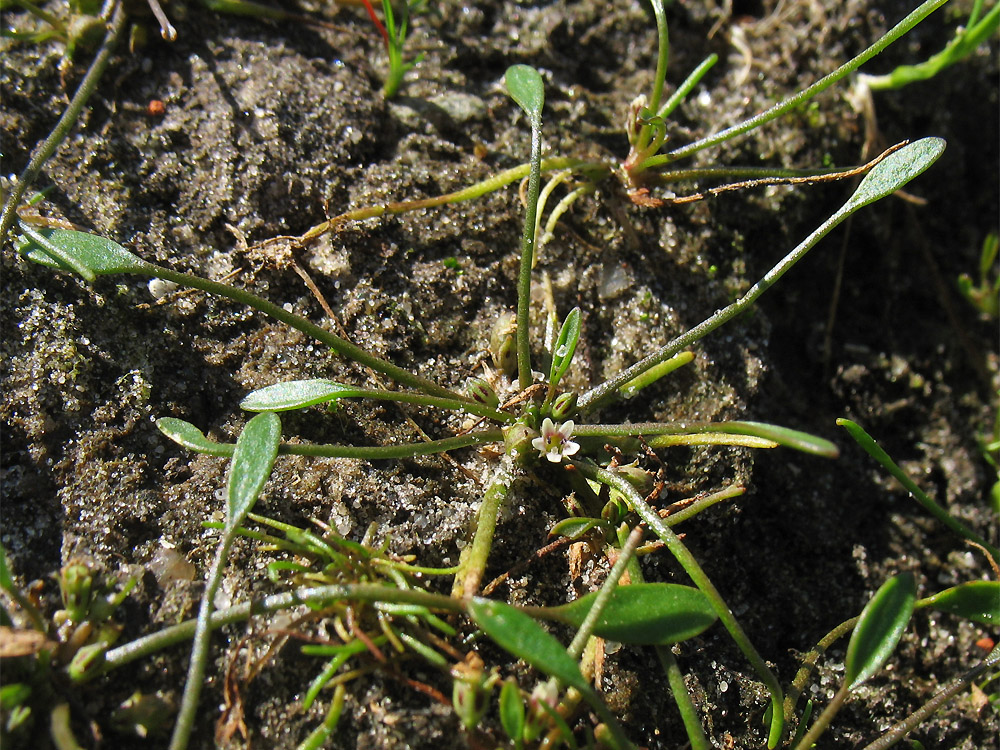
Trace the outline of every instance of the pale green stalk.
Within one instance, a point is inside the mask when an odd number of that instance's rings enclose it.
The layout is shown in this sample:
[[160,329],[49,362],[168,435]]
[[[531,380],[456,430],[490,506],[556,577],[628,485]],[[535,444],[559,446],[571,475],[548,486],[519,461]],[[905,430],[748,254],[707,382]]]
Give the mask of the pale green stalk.
[[72,99],[48,137],[37,147],[29,163],[20,176],[14,188],[8,196],[0,216],[0,248],[5,243],[7,236],[17,217],[17,208],[26,191],[36,178],[46,162],[55,152],[79,118],[81,111],[95,90],[112,57],[114,50],[128,26],[126,14],[120,3],[116,3],[105,38]]
[[708,598],[720,620],[766,686],[771,696],[771,726],[767,746],[773,749],[781,737],[784,724],[782,710],[783,698],[780,683],[750,641],[728,606],[695,558],[677,536],[627,480],[620,475],[592,464],[580,461],[571,461],[572,465],[586,477],[602,483],[619,492],[650,529],[661,539],[695,584]]
[[875,43],[860,54],[815,83],[754,117],[687,145],[664,154],[647,159],[644,165],[648,168],[680,159],[748,132],[792,110],[845,77],[907,33],[931,13],[949,0],[926,0]]
[[641,527],[636,527],[629,535],[620,550],[619,555],[586,616],[580,626],[567,650],[570,655],[579,660],[582,655],[587,642],[607,603],[616,588],[621,577],[635,554],[637,548],[642,539],[643,533]]

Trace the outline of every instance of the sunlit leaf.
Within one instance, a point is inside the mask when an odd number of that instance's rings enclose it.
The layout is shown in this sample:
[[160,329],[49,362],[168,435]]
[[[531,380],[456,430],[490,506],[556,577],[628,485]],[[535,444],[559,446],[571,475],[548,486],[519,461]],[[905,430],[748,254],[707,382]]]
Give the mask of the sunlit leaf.
[[945,590],[917,602],[918,608],[928,607],[968,619],[986,626],[996,626],[1000,621],[1000,582],[990,581],[972,581]]
[[476,597],[469,601],[467,608],[469,615],[486,634],[505,650],[551,676],[586,693],[590,693],[590,688],[577,663],[567,652],[564,646],[531,617],[515,607],[502,602]]
[[18,243],[18,251],[25,257],[37,263],[61,270],[73,271],[92,282],[97,275],[120,273],[147,273],[152,266],[111,240],[89,233],[59,228],[35,228],[23,222],[20,226],[22,233]]
[[828,440],[804,432],[770,424],[748,421],[724,423],[724,428],[718,431],[754,436],[773,441],[782,446],[791,448],[804,452],[828,458],[835,458],[840,454],[837,446]]
[[230,469],[227,491],[227,528],[234,528],[241,523],[257,499],[272,470],[280,446],[281,426],[279,417],[274,412],[264,412],[252,418],[246,425],[237,440]]
[[[615,587],[593,630],[594,634],[607,639],[629,644],[663,645],[676,643],[698,635],[714,623],[717,616],[708,598],[698,589],[677,584],[655,583],[645,583]],[[582,624],[598,594],[594,592],[565,605],[544,609],[544,616],[578,627]]]
[[544,87],[542,79],[537,70],[530,66],[519,63],[508,68],[505,75],[505,83],[510,95],[529,117],[533,123],[539,123],[544,102]]
[[559,382],[569,367],[575,352],[581,332],[581,312],[579,307],[575,307],[568,314],[562,326],[552,353],[549,383],[553,388]]
[[235,447],[231,444],[222,444],[209,440],[199,428],[187,421],[169,417],[164,417],[156,421],[157,428],[167,437],[188,450],[209,455],[220,456],[232,456]]
[[248,411],[282,411],[304,408],[342,398],[356,397],[366,394],[366,389],[357,388],[322,379],[312,379],[278,383],[252,392],[245,397],[240,404],[242,408]]
[[847,650],[845,680],[852,691],[877,672],[889,657],[903,635],[916,604],[916,582],[912,573],[907,572],[895,576],[882,585],[865,607],[853,631]]
[[881,199],[900,189],[908,182],[923,172],[940,157],[947,145],[943,138],[927,137],[909,144],[890,154],[869,171],[847,203],[852,209],[857,209]]

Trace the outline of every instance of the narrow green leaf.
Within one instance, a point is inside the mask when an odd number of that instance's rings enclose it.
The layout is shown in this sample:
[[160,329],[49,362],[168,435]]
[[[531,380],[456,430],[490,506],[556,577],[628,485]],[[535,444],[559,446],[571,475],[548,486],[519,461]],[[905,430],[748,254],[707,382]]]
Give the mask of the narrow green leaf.
[[940,157],[947,145],[943,138],[927,137],[909,144],[889,155],[868,172],[846,204],[854,210],[860,208],[883,198],[902,188],[905,184],[923,172]]
[[11,591],[15,589],[15,584],[8,565],[7,560],[6,551],[2,544],[0,544],[0,588],[6,591]]
[[474,597],[467,603],[467,610],[470,616],[487,635],[505,650],[565,684],[573,687],[589,695],[592,691],[576,662],[559,642],[528,615],[516,608],[503,602]]
[[553,350],[549,381],[550,387],[555,387],[569,368],[578,343],[581,331],[581,312],[579,307],[575,307],[568,314],[562,326]]
[[986,549],[995,559],[1000,559],[1000,550],[956,518],[929,496],[908,476],[861,426],[847,418],[837,418],[836,423],[846,429],[851,436],[865,451],[888,471],[894,478],[898,480],[917,502],[954,532]]
[[322,379],[314,379],[283,382],[265,387],[252,392],[243,399],[240,406],[247,411],[284,411],[304,408],[342,398],[356,397],[365,395],[366,389],[357,388]]
[[828,440],[800,431],[765,423],[749,421],[738,421],[723,424],[722,432],[755,436],[770,440],[784,446],[815,455],[830,458],[835,458],[840,454],[837,446]]
[[952,587],[917,602],[917,608],[930,607],[934,609],[956,615],[989,627],[1000,625],[1000,583],[993,581],[973,581]]
[[281,434],[280,418],[274,412],[264,412],[252,418],[243,429],[237,441],[230,470],[227,491],[227,528],[233,529],[241,523],[257,499],[272,470],[278,451]]
[[97,275],[121,273],[148,273],[151,266],[112,240],[89,233],[59,228],[34,228],[22,222],[20,226],[23,233],[18,243],[18,251],[31,261],[53,268],[76,272],[91,282]]
[[540,74],[533,67],[519,63],[508,68],[505,75],[505,83],[511,97],[525,112],[534,125],[540,123],[542,110],[544,102],[544,85]]
[[230,444],[222,444],[209,440],[199,428],[187,421],[175,418],[165,417],[156,421],[157,428],[167,437],[183,447],[194,452],[217,456],[229,456],[233,454],[234,446]]
[[611,529],[611,524],[607,521],[603,519],[586,517],[574,517],[565,519],[557,523],[549,532],[549,536],[561,536],[573,539],[579,538],[595,527],[603,527],[606,529]]
[[631,398],[644,388],[677,369],[693,361],[694,353],[690,351],[684,351],[656,365],[623,385],[619,389],[620,394],[626,398]]
[[854,690],[881,668],[897,645],[905,630],[914,609],[916,601],[916,582],[912,573],[907,572],[898,575],[883,584],[864,608],[854,629],[847,649],[845,678],[850,690]]
[[[594,629],[594,634],[607,639],[629,644],[664,645],[676,643],[698,635],[714,623],[717,616],[708,598],[698,589],[677,584],[655,583],[644,583],[617,587],[611,595]],[[539,610],[539,615],[577,627],[583,622],[599,592],[594,592],[565,605]]]
[[500,693],[499,706],[501,724],[507,734],[515,744],[515,746],[519,746],[523,735],[525,723],[525,708],[518,683],[513,679],[507,679],[504,683]]

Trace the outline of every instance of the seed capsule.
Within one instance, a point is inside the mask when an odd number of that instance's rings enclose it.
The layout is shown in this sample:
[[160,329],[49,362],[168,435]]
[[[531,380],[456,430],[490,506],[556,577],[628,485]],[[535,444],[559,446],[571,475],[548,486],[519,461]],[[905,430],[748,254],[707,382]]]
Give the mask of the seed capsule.
[[477,377],[473,377],[468,380],[466,384],[466,392],[476,401],[494,409],[498,408],[499,404],[499,398],[493,388],[484,380]]
[[557,396],[552,404],[551,411],[552,418],[557,421],[564,421],[573,415],[575,411],[577,403],[577,394],[570,392],[566,392]]

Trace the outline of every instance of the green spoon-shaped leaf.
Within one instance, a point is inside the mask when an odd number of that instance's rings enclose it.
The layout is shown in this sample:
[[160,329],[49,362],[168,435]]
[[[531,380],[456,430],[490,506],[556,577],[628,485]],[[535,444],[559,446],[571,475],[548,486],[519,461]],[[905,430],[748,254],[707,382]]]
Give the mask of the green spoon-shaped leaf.
[[281,426],[279,417],[274,412],[263,412],[253,417],[244,428],[237,441],[230,469],[227,491],[227,528],[233,529],[240,525],[256,501],[273,468],[280,444]]
[[916,603],[916,583],[912,573],[906,572],[892,578],[882,586],[864,608],[854,629],[847,649],[845,681],[853,691],[879,670],[892,653],[906,628]]
[[[645,583],[617,587],[611,595],[593,631],[596,636],[627,644],[660,645],[673,644],[696,636],[713,624],[718,617],[707,597],[698,589],[677,584]],[[577,627],[582,624],[599,592],[594,592],[565,605],[539,610],[538,615]]]
[[576,688],[586,693],[590,693],[590,687],[582,674],[576,661],[567,653],[566,648],[531,617],[517,608],[502,602],[476,597],[468,602],[467,611],[476,624],[492,639],[505,650],[565,684]]
[[157,419],[156,427],[167,437],[183,447],[194,452],[217,456],[229,456],[233,454],[234,448],[232,444],[222,444],[209,440],[199,428],[187,421],[169,417]]
[[909,144],[890,154],[869,171],[847,203],[854,210],[870,204],[895,192],[926,169],[942,155],[946,145],[944,139],[929,136]]
[[241,408],[250,411],[283,411],[302,408],[332,401],[341,398],[359,397],[368,394],[367,389],[353,387],[322,379],[291,381],[279,383],[256,390],[246,396],[241,403]]
[[945,590],[917,602],[918,608],[928,607],[965,618],[989,627],[1000,623],[1000,582],[990,581],[972,581]]
[[529,117],[533,124],[540,123],[542,110],[544,102],[544,85],[540,74],[531,66],[520,64],[508,67],[505,76],[505,83],[510,95]]
[[22,233],[18,243],[18,251],[31,261],[56,269],[73,271],[92,282],[98,275],[121,273],[148,273],[151,266],[120,245],[108,239],[92,234],[69,229],[53,228],[36,229],[23,222],[20,226]]

